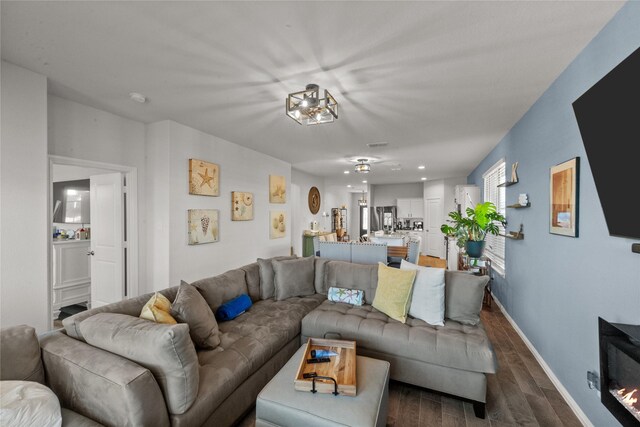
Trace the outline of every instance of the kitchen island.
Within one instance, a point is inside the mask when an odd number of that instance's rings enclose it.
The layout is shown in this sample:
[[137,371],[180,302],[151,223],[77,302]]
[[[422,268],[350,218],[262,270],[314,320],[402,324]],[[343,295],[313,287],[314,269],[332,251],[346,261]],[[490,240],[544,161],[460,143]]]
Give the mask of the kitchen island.
[[390,234],[385,234],[380,236],[376,236],[373,234],[369,234],[369,240],[373,243],[381,244],[385,244],[388,246],[404,246],[408,244],[409,240],[409,236],[403,234],[397,233],[392,233]]

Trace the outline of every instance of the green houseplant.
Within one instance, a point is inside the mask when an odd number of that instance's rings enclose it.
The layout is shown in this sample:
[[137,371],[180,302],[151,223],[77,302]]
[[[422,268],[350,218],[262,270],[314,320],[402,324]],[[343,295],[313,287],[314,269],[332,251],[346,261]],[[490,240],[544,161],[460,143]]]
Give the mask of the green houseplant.
[[496,206],[490,202],[476,204],[475,209],[467,208],[465,217],[459,212],[453,211],[448,214],[450,224],[443,224],[440,229],[446,236],[456,238],[458,247],[465,247],[467,253],[470,257],[477,258],[481,256],[484,249],[486,235],[489,233],[497,236],[499,232],[499,224],[506,225],[506,218],[498,212]]

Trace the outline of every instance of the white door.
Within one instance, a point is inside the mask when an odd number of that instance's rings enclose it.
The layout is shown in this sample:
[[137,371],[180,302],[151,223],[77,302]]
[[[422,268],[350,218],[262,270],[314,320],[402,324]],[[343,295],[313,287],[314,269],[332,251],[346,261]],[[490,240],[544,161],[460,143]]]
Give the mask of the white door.
[[89,255],[91,256],[91,302],[92,308],[123,300],[125,295],[124,262],[124,216],[123,177],[121,173],[114,173],[110,174],[90,176],[90,196],[91,242]]
[[427,238],[426,251],[427,255],[444,258],[444,237],[440,229],[442,223],[442,202],[441,198],[428,198],[426,204],[427,211],[426,220],[426,230]]

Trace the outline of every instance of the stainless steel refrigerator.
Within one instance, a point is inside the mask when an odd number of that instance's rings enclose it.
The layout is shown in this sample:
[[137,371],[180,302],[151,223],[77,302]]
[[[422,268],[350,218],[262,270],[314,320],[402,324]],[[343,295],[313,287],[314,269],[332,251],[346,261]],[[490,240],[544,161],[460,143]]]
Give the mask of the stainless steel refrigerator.
[[397,206],[379,206],[377,207],[370,207],[370,231],[380,231],[378,230],[394,231],[397,219]]

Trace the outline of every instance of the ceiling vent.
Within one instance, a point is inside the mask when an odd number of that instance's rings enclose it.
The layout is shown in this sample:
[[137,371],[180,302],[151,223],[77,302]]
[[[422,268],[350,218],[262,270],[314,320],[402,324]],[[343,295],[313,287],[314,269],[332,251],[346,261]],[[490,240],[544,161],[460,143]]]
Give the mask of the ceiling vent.
[[370,148],[375,148],[384,147],[388,145],[388,142],[377,142],[373,143],[367,143],[366,145]]

